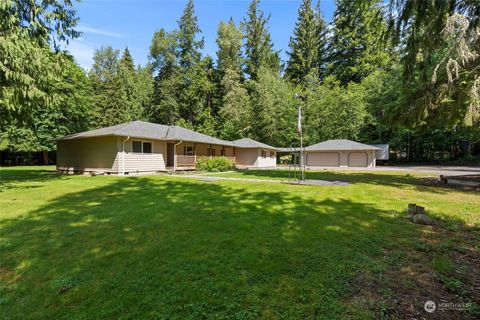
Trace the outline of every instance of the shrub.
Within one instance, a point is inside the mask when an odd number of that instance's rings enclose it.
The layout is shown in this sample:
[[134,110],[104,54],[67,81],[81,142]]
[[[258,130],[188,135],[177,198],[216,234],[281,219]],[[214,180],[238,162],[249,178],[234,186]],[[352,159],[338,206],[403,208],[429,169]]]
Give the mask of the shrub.
[[198,159],[196,166],[197,170],[201,171],[218,172],[222,172],[232,170],[234,166],[233,162],[224,157],[217,157],[210,159],[206,158],[202,158]]
[[291,163],[292,159],[292,155],[284,155],[279,158],[280,162],[282,165],[286,165],[290,163]]

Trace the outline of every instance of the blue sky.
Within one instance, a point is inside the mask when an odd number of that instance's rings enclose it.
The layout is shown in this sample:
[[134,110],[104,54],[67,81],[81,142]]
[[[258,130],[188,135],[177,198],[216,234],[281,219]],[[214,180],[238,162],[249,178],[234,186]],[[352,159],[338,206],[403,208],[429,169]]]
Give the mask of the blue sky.
[[[68,48],[82,68],[89,69],[92,63],[92,57],[95,49],[108,45],[122,51],[127,45],[133,56],[135,63],[144,65],[147,61],[150,43],[154,32],[161,28],[171,30],[177,27],[177,22],[183,11],[186,1],[180,0],[154,0],[146,1],[124,0],[85,0],[75,5],[80,19],[77,29],[83,32],[81,38],[70,41]],[[237,24],[245,17],[250,0],[195,0],[195,10],[205,42],[204,54],[208,54],[214,57],[217,49],[215,41],[218,23],[222,21],[227,21],[231,16]],[[282,51],[282,59],[286,59],[285,51],[288,50],[288,41],[292,34],[301,0],[263,0],[260,4],[260,8],[266,13],[271,15],[269,26],[275,48]],[[333,0],[321,0],[321,6],[322,14],[326,20],[330,22],[334,9]]]

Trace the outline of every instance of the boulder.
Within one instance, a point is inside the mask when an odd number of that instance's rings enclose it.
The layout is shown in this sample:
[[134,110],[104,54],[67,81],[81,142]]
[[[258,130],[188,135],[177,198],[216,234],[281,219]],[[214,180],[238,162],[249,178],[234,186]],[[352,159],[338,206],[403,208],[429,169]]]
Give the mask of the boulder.
[[416,204],[410,204],[412,203],[408,204],[408,215],[412,216],[416,214],[416,208],[417,208]]
[[416,215],[420,214],[425,215],[425,207],[421,206],[416,206],[416,210],[415,215]]
[[433,221],[424,214],[417,214],[413,216],[413,223],[418,224],[427,225],[431,225]]

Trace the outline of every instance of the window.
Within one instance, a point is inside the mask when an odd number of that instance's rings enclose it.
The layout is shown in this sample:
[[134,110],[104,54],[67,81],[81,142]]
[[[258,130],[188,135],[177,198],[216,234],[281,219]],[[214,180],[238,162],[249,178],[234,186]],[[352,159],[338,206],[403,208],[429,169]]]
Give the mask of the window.
[[270,151],[270,157],[273,158],[275,157],[275,152],[274,151]]
[[152,153],[152,143],[150,142],[143,142],[143,153]]
[[185,146],[183,147],[184,151],[184,155],[191,156],[195,155],[194,154],[194,147],[192,146]]
[[216,154],[216,150],[213,148],[207,148],[207,156],[215,156]]
[[133,140],[132,143],[132,152],[135,153],[152,153],[152,143],[150,142],[146,142]]
[[137,153],[142,153],[142,142],[140,141],[132,141],[132,152]]
[[262,158],[266,158],[267,157],[267,153],[266,150],[262,150],[261,152],[261,156]]
[[226,151],[223,147],[221,150],[221,156],[226,156]]

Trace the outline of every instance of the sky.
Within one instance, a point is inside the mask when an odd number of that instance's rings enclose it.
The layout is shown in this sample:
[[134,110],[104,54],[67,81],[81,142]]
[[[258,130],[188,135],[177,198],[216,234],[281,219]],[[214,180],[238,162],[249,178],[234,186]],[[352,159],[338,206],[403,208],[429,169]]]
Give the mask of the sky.
[[[80,66],[87,70],[91,67],[94,50],[109,45],[121,51],[128,46],[136,64],[144,65],[148,60],[149,48],[154,32],[162,28],[168,31],[177,28],[179,19],[182,13],[187,0],[84,0],[76,4],[77,14],[80,20],[76,29],[82,32],[82,37],[70,41],[68,49]],[[246,13],[250,0],[195,0],[195,10],[205,43],[203,54],[215,57],[217,48],[215,41],[219,21],[227,21],[232,17],[237,24],[242,21]],[[271,15],[269,28],[276,50],[281,50],[281,58],[286,61],[289,39],[292,34],[301,0],[262,0],[259,7],[267,14]],[[327,21],[331,20],[335,6],[332,0],[321,0],[321,13]]]

